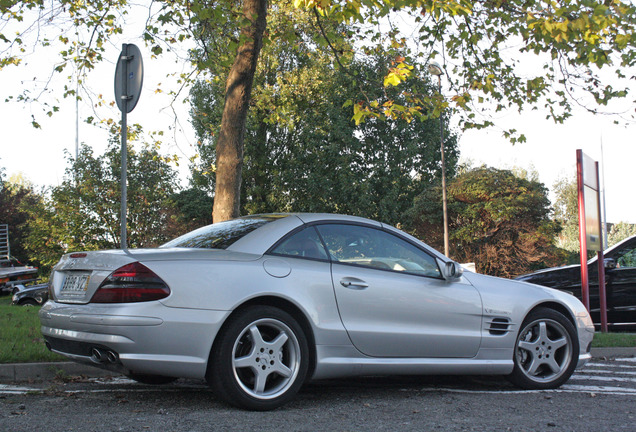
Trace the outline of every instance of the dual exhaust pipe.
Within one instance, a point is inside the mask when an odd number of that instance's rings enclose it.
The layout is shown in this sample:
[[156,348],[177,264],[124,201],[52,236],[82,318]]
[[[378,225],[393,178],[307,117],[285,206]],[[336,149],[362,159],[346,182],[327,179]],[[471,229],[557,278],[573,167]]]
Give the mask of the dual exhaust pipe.
[[111,350],[103,350],[103,349],[95,347],[91,349],[91,360],[97,363],[102,363],[100,364],[109,363],[114,364],[119,362],[119,355],[115,352]]
[[[90,358],[93,362],[101,364],[115,364],[120,363],[119,354],[114,351],[96,347],[90,348]],[[48,340],[44,342],[46,347],[49,351],[53,351],[53,348],[50,342]]]

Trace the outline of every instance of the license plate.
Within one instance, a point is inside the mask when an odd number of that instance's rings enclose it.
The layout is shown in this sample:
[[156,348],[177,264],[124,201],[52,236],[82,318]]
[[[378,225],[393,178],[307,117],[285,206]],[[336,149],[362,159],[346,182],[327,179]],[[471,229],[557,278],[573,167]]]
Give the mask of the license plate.
[[87,290],[87,288],[90,278],[90,274],[71,274],[66,276],[60,293],[64,295],[84,295]]

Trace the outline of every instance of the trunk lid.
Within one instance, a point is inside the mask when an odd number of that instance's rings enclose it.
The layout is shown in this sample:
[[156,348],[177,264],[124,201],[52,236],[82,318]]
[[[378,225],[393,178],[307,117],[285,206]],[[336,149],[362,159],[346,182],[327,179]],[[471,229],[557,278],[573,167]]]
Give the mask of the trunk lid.
[[159,261],[252,261],[258,259],[257,255],[217,249],[166,248],[162,249],[113,250],[72,253],[64,255],[53,270],[50,280],[51,291],[55,300],[60,303],[87,304],[105,279],[114,271],[121,267],[134,262],[149,263]]

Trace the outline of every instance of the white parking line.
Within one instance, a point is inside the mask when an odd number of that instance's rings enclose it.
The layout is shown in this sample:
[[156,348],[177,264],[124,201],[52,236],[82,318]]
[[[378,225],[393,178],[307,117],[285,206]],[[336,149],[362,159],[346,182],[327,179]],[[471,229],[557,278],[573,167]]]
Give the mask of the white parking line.
[[572,376],[571,380],[602,381],[623,382],[636,383],[636,378],[629,378],[617,376],[610,376],[612,377],[605,376],[585,375],[577,374]]
[[584,368],[586,369],[580,369],[582,370],[576,372],[574,376],[576,376],[580,373],[606,374],[625,375],[636,375],[636,371],[632,371],[612,370],[606,370],[590,369]]
[[627,362],[636,363],[636,357],[632,357],[630,358],[616,358],[615,361],[620,362]]
[[565,384],[560,388],[552,391],[566,391],[601,393],[619,394],[623,394],[636,395],[636,389],[632,388],[615,387],[603,386],[590,386],[571,384]]
[[40,389],[24,387],[18,387],[7,385],[0,384],[0,394],[25,394],[33,392],[39,392],[42,390]]

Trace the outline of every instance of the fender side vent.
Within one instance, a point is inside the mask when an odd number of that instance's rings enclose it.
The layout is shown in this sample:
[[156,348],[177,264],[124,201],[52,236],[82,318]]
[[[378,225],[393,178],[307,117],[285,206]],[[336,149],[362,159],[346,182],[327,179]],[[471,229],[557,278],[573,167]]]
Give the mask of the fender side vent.
[[492,318],[488,323],[488,330],[491,335],[505,335],[511,331],[511,324],[509,319],[505,318]]

